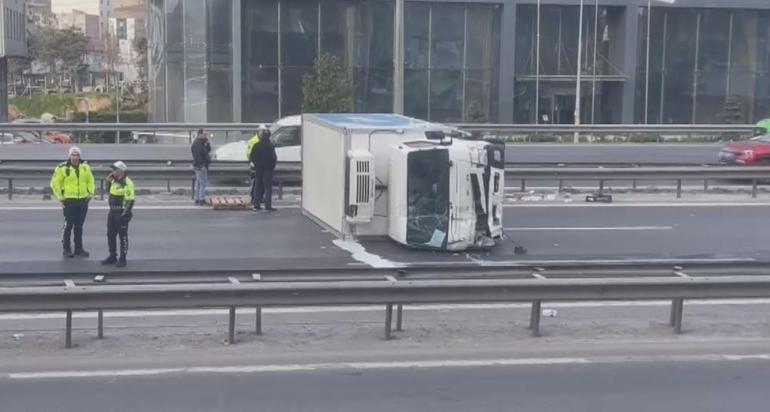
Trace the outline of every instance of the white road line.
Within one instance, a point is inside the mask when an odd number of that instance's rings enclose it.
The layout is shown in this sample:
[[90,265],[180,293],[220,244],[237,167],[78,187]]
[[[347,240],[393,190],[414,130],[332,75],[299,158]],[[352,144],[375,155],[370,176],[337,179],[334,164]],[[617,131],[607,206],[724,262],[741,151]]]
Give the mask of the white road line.
[[[204,210],[213,210],[211,208],[192,205],[138,205],[133,209],[140,210]],[[62,210],[60,206],[4,206],[0,205],[0,211],[49,211],[51,210],[58,211]],[[301,206],[295,205],[274,205],[272,206],[278,209],[296,209]],[[109,210],[109,206],[89,206],[89,210]]]
[[[224,316],[228,315],[228,310],[212,309],[200,310],[130,311],[112,311],[104,312],[104,317],[116,319],[121,318],[185,317],[202,316]],[[665,301],[601,301],[544,303],[543,308],[591,308],[614,307],[663,307],[671,305],[671,300]],[[263,308],[263,314],[308,314],[358,312],[381,312],[382,306],[331,306],[324,307]],[[516,303],[514,304],[473,304],[451,305],[406,305],[405,309],[411,311],[477,310],[518,309],[531,309],[531,303]],[[770,299],[732,299],[728,300],[700,300],[688,301],[687,306],[720,306],[735,305],[739,306],[758,305],[770,305]],[[63,313],[22,313],[18,314],[0,314],[0,321],[43,320],[58,320],[66,318]],[[97,312],[74,312],[73,319],[93,319],[97,317]],[[238,315],[253,316],[254,310],[250,308],[237,310]]]
[[395,369],[413,369],[475,367],[530,366],[575,365],[621,363],[666,362],[710,362],[770,360],[770,354],[760,354],[740,355],[734,354],[708,354],[700,355],[640,356],[602,357],[508,358],[459,360],[455,359],[415,361],[310,363],[304,364],[226,366],[138,369],[49,371],[41,372],[16,372],[0,375],[12,380],[63,379],[81,378],[149,376],[180,374],[244,374],[330,370],[372,370]]
[[[571,264],[628,264],[675,264],[698,263],[728,263],[753,262],[757,260],[753,258],[718,258],[696,259],[667,259],[663,258],[651,259],[598,259],[592,260],[588,259],[584,260],[550,260],[546,261],[524,260],[489,260],[481,259],[468,255],[467,257],[473,264],[484,267],[518,266],[521,267],[544,266],[558,264],[568,265]],[[412,265],[419,264],[425,264],[425,262],[408,262]]]
[[611,203],[607,204],[599,203],[565,203],[561,204],[543,203],[535,203],[507,204],[503,207],[507,209],[516,208],[578,208],[582,207],[589,208],[611,208],[615,207],[634,208],[648,207],[667,208],[682,208],[691,207],[695,208],[706,207],[712,208],[729,207],[770,207],[770,203],[740,202],[714,202],[710,203],[702,202],[683,203],[669,202],[636,202],[632,203]]
[[505,231],[581,231],[658,231],[673,230],[674,226],[619,226],[617,227],[505,227]]

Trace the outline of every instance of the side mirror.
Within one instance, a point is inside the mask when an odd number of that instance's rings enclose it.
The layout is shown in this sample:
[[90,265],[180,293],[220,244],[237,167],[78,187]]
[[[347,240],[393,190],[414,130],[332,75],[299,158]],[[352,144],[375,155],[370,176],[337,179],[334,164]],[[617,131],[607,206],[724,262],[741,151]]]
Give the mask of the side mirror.
[[439,141],[443,140],[446,136],[446,134],[442,131],[425,131],[425,135],[428,140],[439,140]]

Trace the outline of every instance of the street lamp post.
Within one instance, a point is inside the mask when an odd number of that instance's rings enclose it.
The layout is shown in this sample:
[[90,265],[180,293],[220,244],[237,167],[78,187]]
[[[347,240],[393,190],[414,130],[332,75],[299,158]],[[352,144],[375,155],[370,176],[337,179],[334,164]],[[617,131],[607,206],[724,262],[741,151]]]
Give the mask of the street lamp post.
[[[575,126],[580,126],[581,104],[581,99],[582,61],[583,31],[584,0],[580,0],[579,13],[579,34],[578,39],[577,62],[576,92],[575,101],[574,122]],[[574,143],[579,143],[579,133],[577,130],[574,134]]]

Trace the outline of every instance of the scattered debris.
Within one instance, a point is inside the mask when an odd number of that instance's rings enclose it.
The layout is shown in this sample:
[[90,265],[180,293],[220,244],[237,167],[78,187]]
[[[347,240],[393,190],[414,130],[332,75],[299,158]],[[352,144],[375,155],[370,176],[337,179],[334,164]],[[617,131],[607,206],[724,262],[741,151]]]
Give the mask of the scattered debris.
[[543,312],[543,316],[546,317],[554,318],[558,316],[558,311],[555,309],[544,309]]
[[214,210],[246,210],[250,209],[251,205],[242,197],[215,196],[210,198],[208,203],[211,204]]

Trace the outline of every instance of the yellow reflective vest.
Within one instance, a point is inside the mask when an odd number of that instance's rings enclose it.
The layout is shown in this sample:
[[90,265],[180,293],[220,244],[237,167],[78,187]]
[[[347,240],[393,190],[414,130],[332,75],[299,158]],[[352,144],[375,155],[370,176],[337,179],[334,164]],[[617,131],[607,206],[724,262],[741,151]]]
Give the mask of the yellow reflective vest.
[[89,199],[94,196],[94,177],[90,167],[87,163],[82,161],[76,166],[72,165],[69,161],[61,163],[57,166],[51,179],[50,186],[53,194],[60,201],[66,200]]
[[121,208],[127,208],[135,199],[135,187],[133,181],[129,177],[125,176],[121,181],[114,181],[110,183],[109,192],[111,199],[111,203],[113,198],[122,198],[122,203]]
[[254,146],[260,142],[259,134],[255,134],[247,143],[246,150],[246,156],[247,160],[251,160],[250,158],[251,152]]

